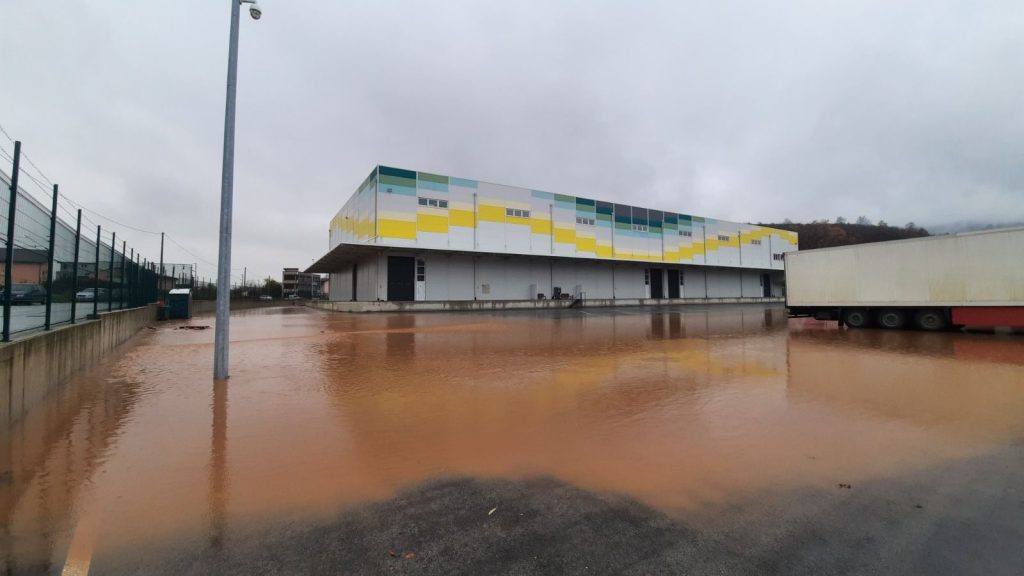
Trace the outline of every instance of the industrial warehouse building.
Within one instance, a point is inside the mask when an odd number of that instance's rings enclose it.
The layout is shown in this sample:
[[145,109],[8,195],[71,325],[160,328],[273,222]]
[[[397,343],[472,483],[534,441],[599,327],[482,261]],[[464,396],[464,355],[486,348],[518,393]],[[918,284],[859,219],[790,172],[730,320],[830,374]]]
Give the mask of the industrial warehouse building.
[[758,299],[784,296],[783,253],[797,249],[797,235],[788,231],[485,182],[380,166],[375,168],[330,222],[330,251],[306,271],[330,274],[331,301],[532,301],[558,299],[613,300],[662,299]]

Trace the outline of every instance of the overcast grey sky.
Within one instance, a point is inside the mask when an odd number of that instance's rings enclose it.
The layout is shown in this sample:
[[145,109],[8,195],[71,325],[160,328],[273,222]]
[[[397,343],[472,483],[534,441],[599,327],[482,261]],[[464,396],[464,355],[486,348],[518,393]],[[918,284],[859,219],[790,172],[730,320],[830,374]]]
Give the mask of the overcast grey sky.
[[[305,266],[327,250],[327,223],[376,163],[392,165],[739,221],[803,220],[864,215],[893,224],[1024,220],[1024,2],[923,0],[746,2],[458,1],[428,2],[263,0],[264,18],[256,23],[245,16],[241,28],[233,265],[253,276],[280,275],[281,266]],[[68,196],[114,219],[150,230],[164,230],[208,262],[215,262],[229,0],[62,0],[56,1],[0,0],[0,123]],[[129,242],[157,258],[156,238],[123,230]],[[169,245],[167,260],[196,260]],[[200,262],[201,274],[213,276],[216,267]]]

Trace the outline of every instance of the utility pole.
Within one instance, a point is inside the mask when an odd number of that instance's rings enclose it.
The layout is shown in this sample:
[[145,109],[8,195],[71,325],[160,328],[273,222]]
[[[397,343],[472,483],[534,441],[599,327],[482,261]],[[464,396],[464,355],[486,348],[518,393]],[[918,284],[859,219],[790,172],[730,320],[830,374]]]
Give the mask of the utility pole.
[[237,86],[237,71],[240,4],[244,1],[251,4],[250,12],[253,19],[259,19],[262,13],[253,0],[228,0],[231,5],[231,14],[225,111],[222,172],[221,202],[216,307],[214,365],[214,379],[225,379],[229,377],[229,339],[230,283],[234,156],[235,106]]

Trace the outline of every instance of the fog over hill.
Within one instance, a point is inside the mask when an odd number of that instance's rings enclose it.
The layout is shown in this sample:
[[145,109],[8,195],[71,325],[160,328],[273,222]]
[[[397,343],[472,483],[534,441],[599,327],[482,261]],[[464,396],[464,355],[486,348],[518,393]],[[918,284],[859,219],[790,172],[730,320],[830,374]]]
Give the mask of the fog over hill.
[[963,221],[956,221],[940,224],[928,225],[927,229],[932,235],[958,233],[985,230],[1005,228],[1024,227],[1024,221],[1005,222]]

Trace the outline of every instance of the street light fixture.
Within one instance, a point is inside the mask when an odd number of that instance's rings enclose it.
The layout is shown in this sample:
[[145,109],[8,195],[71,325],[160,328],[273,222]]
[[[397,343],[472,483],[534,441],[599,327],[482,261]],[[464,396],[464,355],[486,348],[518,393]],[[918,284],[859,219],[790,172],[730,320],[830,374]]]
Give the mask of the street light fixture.
[[255,0],[229,0],[232,6],[230,31],[223,152],[221,202],[216,306],[214,376],[215,380],[229,378],[228,357],[230,298],[230,273],[233,188],[235,112],[240,4],[250,4],[250,16],[257,21],[262,15],[262,11]]

